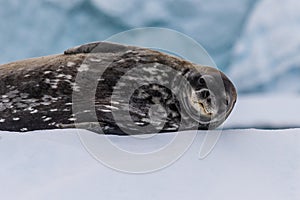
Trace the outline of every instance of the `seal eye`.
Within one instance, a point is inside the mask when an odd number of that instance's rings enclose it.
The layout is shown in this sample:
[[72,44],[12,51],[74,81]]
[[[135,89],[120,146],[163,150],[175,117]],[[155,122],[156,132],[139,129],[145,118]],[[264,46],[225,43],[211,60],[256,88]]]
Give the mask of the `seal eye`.
[[202,78],[199,78],[198,82],[200,83],[198,84],[204,85],[206,83],[204,78],[200,77]]

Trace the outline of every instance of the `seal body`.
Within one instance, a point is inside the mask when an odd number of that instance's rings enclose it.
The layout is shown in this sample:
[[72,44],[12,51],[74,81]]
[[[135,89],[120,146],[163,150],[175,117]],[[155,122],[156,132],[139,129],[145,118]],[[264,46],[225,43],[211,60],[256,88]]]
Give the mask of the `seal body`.
[[216,69],[197,65],[181,59],[156,51],[142,48],[104,42],[97,42],[69,49],[62,55],[55,55],[0,65],[0,130],[25,132],[35,130],[65,128],[84,128],[100,133],[124,135],[131,134],[140,134],[197,129],[213,129],[223,123],[232,110],[236,100],[236,90],[228,78],[221,72]]

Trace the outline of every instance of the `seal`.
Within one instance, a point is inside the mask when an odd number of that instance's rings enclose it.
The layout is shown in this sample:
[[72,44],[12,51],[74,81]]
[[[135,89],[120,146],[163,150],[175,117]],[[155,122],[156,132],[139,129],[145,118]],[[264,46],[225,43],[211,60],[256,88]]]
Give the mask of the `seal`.
[[[25,132],[35,130],[67,128],[82,128],[101,133],[122,135],[156,133],[184,130],[206,129],[214,129],[224,122],[231,112],[237,99],[237,95],[235,87],[225,74],[215,68],[198,65],[164,53],[144,48],[105,42],[95,42],[68,49],[62,54],[36,58],[0,65],[0,130]],[[91,83],[96,81],[96,85]]]

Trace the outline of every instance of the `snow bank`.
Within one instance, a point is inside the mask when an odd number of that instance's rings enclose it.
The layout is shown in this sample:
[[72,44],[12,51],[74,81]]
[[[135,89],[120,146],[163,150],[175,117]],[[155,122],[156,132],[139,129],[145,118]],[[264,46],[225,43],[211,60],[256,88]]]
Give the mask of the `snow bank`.
[[[224,131],[217,145],[208,157],[203,160],[198,159],[199,150],[205,133],[200,132],[189,150],[174,164],[162,170],[148,174],[137,175],[121,173],[104,166],[92,158],[82,146],[74,130],[37,131],[22,135],[14,133],[0,132],[0,157],[1,163],[0,178],[1,198],[6,199],[58,199],[133,199],[208,199],[212,200],[227,199],[243,199],[247,200],[262,199],[283,200],[281,199],[297,200],[300,196],[299,186],[300,174],[300,128],[291,130],[271,131],[247,130],[231,130]],[[144,149],[145,142],[133,144],[128,137],[109,136],[116,144],[124,147],[133,145],[140,149]],[[175,133],[158,135],[146,146],[154,148],[166,138]],[[187,135],[191,132],[183,132]]]

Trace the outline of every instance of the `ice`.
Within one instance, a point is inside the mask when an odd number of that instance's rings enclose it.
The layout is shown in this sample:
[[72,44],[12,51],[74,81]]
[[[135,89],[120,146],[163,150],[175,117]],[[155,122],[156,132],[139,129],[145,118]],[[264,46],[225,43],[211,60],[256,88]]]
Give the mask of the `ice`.
[[232,64],[228,73],[238,87],[240,92],[255,92],[260,91],[265,92],[296,93],[300,93],[300,60],[299,51],[300,43],[299,24],[300,14],[299,12],[300,2],[296,0],[288,0],[284,2],[271,0],[264,0],[259,2],[248,20],[246,27],[240,39],[235,46]]
[[220,0],[212,0],[208,1],[204,0],[181,0],[177,1],[171,0],[160,0],[146,1],[130,0],[126,6],[122,7],[118,6],[122,0],[116,0],[107,2],[100,0],[92,0],[93,4],[100,10],[105,13],[117,17],[122,23],[132,27],[158,26],[161,27],[171,28],[186,34],[202,44],[208,51],[221,69],[226,69],[229,62],[229,58],[232,47],[239,35],[242,29],[244,20],[246,19],[256,1],[250,0],[238,1],[240,0],[230,0],[225,3]]
[[[208,52],[216,62],[219,68],[229,75],[237,87],[240,94],[261,92],[278,93],[299,93],[300,62],[299,49],[300,44],[299,23],[300,15],[298,11],[300,4],[298,0],[288,0],[283,3],[278,0],[230,0],[225,3],[221,0],[181,0],[177,1],[171,0],[154,0],[150,1],[128,0],[125,4],[120,0],[103,1],[99,0],[30,0],[25,3],[21,0],[1,1],[0,14],[0,42],[2,49],[0,56],[0,63],[4,63],[27,58],[59,53],[70,47],[93,41],[104,40],[116,33],[134,28],[151,26],[170,28],[181,32],[193,38],[205,47]],[[161,40],[166,41],[162,36]]]
[[25,2],[21,0],[14,0],[12,1],[2,1],[0,9],[0,42],[2,49],[0,56],[0,63],[4,63],[27,58],[59,53],[70,47],[93,41],[105,40],[112,35],[129,29],[141,27],[162,27],[174,29],[183,33],[193,38],[202,44],[212,56],[220,68],[225,69],[229,62],[230,51],[242,29],[243,23],[256,1],[250,0],[229,0],[224,4],[223,0],[181,0],[177,1],[171,0],[155,0],[149,1],[129,0],[125,3],[120,0],[111,0],[107,1],[99,0],[30,0]]

